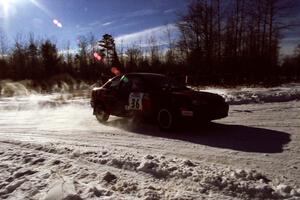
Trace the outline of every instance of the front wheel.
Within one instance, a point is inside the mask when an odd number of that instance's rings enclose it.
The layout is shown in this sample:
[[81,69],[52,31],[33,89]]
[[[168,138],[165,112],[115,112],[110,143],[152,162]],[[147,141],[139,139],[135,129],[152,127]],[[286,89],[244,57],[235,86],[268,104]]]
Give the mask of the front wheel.
[[157,120],[159,128],[164,131],[168,131],[173,129],[174,127],[174,116],[170,110],[168,109],[160,109],[157,115]]
[[101,123],[107,122],[107,121],[109,118],[109,113],[108,113],[104,110],[103,106],[98,106],[96,107],[95,108],[94,113],[96,117],[97,120]]

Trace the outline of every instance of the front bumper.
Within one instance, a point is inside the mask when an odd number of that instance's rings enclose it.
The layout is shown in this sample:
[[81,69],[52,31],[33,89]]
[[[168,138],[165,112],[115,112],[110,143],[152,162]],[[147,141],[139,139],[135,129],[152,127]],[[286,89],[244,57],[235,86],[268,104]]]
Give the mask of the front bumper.
[[210,121],[213,120],[224,118],[228,116],[229,109],[229,105],[228,104],[224,102],[225,103],[214,105],[205,105],[194,107],[187,109],[181,109],[179,114],[181,118],[187,119],[202,120]]

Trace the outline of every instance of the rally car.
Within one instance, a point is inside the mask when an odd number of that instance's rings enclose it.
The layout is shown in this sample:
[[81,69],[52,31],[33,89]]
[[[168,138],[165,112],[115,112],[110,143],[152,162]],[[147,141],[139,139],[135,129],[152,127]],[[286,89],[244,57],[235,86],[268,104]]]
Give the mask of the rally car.
[[164,75],[149,73],[129,73],[114,77],[108,81],[103,86],[93,88],[91,98],[91,105],[93,108],[93,113],[99,122],[103,123],[107,121],[110,115],[113,115],[121,117],[133,117],[154,119],[162,130],[170,130],[176,126],[179,122],[188,121],[205,122],[226,117],[228,114],[229,107],[224,98],[216,94],[205,92],[198,92],[188,88],[183,84],[181,84],[170,78]]

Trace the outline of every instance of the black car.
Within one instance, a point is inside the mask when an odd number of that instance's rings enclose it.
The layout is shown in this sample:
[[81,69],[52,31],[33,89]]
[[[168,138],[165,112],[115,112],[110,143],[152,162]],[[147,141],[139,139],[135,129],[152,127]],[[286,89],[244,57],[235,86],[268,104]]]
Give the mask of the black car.
[[226,117],[228,114],[229,107],[224,98],[216,94],[205,92],[198,92],[188,88],[184,85],[179,83],[164,75],[149,73],[131,73],[127,74],[121,75],[112,78],[101,87],[97,87],[92,90],[91,105],[94,110],[94,114],[99,122],[106,122],[111,114],[120,117],[142,117],[156,120],[160,128],[164,130],[170,130],[179,122],[186,120],[189,121],[209,121]]

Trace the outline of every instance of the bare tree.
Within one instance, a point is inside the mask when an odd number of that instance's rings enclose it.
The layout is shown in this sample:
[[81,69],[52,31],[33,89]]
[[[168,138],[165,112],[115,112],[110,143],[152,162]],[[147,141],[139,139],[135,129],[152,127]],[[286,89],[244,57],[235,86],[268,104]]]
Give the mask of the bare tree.
[[166,29],[165,32],[168,43],[168,49],[165,56],[167,58],[165,59],[168,64],[174,64],[176,62],[175,59],[175,52],[176,42],[173,35],[173,31],[171,26],[170,24],[166,25]]
[[126,69],[129,71],[137,71],[141,60],[143,55],[142,54],[141,47],[137,46],[138,45],[133,45],[133,46],[127,49],[125,53],[127,56]]
[[7,42],[7,38],[4,32],[0,30],[0,54],[3,60],[5,57],[5,56],[8,52],[7,53],[8,49]]
[[68,66],[72,65],[73,55],[72,57],[71,46],[70,41],[67,41],[66,48],[66,55],[65,53],[66,61]]
[[124,40],[121,40],[121,41],[118,47],[117,48],[118,50],[118,54],[120,58],[120,62],[122,66],[125,66],[124,50]]
[[159,46],[158,42],[155,36],[153,35],[151,35],[149,39],[148,37],[147,43],[148,43],[149,54],[150,60],[152,64],[158,64],[156,63],[160,62],[160,61],[159,52],[160,54]]
[[97,53],[97,40],[94,34],[93,33],[89,33],[87,37],[87,41],[88,45],[87,50],[88,63],[94,65],[96,60],[95,61],[94,54],[96,51]]
[[187,14],[181,17],[181,21],[177,25],[179,29],[181,34],[179,43],[180,47],[182,45],[186,53],[189,60],[189,64],[201,70],[202,69],[207,72],[212,72],[216,58],[216,52],[220,47],[220,36],[218,36],[218,32],[221,27],[221,19],[217,18],[219,17],[218,6],[219,6],[218,2],[205,0],[195,0],[189,5]]

